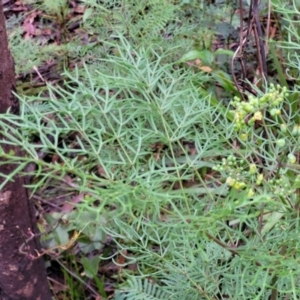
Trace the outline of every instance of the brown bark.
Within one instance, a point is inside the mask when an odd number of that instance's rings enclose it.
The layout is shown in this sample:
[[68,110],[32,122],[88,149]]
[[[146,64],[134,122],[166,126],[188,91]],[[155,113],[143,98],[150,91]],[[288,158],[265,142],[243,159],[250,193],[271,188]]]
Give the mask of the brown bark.
[[[15,176],[13,182],[8,182],[0,192],[0,300],[51,300],[51,293],[48,285],[44,261],[42,259],[30,260],[30,254],[35,255],[34,249],[40,249],[38,237],[36,237],[26,243],[26,247],[21,248],[27,238],[29,232],[36,232],[36,222],[34,212],[33,204],[29,201],[27,192],[24,186],[24,178],[20,176]],[[17,99],[12,93],[15,89],[15,84],[14,63],[8,48],[8,44],[2,3],[0,0],[0,113],[5,113],[10,107],[10,113],[19,114],[19,104]],[[0,157],[0,173],[5,174],[10,174],[16,166],[7,164]],[[19,156],[20,150],[9,145],[2,145],[3,150],[7,153],[12,150]],[[0,176],[0,184],[4,181]],[[0,133],[0,140],[3,138]]]

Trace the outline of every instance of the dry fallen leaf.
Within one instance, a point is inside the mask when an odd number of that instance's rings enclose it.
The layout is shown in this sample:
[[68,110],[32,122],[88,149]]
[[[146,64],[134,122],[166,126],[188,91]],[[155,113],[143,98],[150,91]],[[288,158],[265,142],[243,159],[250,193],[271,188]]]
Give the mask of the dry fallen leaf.
[[206,73],[208,73],[212,72],[212,68],[208,66],[203,66],[199,68],[201,70]]

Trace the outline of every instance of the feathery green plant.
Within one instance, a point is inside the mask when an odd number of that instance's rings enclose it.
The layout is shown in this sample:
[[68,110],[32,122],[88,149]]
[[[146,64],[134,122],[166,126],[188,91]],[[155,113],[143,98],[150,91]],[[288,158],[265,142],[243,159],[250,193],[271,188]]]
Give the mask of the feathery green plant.
[[165,291],[159,286],[150,282],[147,280],[143,280],[140,278],[134,277],[129,280],[128,281],[128,285],[127,287],[116,292],[114,300],[128,300],[132,299],[141,300],[147,299],[152,300],[163,300],[172,299],[170,294],[169,294]]
[[[225,143],[228,138],[228,125],[219,114],[217,109],[211,109],[208,98],[201,98],[201,94],[193,84],[194,77],[201,75],[188,71],[174,70],[173,65],[161,63],[169,53],[153,48],[134,48],[124,40],[122,47],[118,46],[119,55],[97,60],[100,68],[86,66],[84,71],[66,72],[67,80],[64,88],[56,88],[49,86],[49,98],[45,97],[21,99],[21,116],[1,115],[0,125],[4,128],[5,139],[0,143],[10,143],[20,145],[27,155],[21,159],[12,153],[0,152],[6,163],[15,163],[18,167],[15,172],[22,170],[30,163],[37,164],[37,169],[30,174],[35,177],[30,186],[33,192],[42,189],[52,195],[51,186],[61,186],[61,192],[73,190],[86,195],[78,206],[78,215],[73,214],[68,220],[72,223],[78,222],[85,211],[95,211],[95,217],[89,221],[99,227],[99,218],[105,219],[108,225],[114,217],[134,220],[143,217],[160,218],[161,212],[169,213],[182,223],[196,211],[201,211],[212,199],[226,194],[225,186],[218,186],[212,181],[210,186],[203,185],[202,170],[213,167],[214,156],[230,152],[223,148],[221,141]],[[39,152],[58,156],[58,164],[39,159]],[[195,141],[198,150],[196,154],[190,154],[183,144],[184,141]],[[183,187],[183,181],[195,180],[196,184],[191,189]],[[33,105],[36,101],[49,107],[48,111],[40,110]],[[181,187],[180,193],[173,191],[173,186],[179,182]],[[201,201],[197,200],[196,194],[204,197]],[[33,143],[37,137],[41,142],[37,144]],[[13,174],[5,178],[11,180]],[[161,153],[156,149],[163,147]],[[8,128],[5,124],[15,125]],[[85,226],[80,224],[79,231]],[[95,201],[100,203],[95,206]]]
[[[97,19],[93,10],[87,10],[84,25],[90,33],[103,34],[102,47],[90,47],[85,54],[93,54],[93,60],[85,60],[84,68],[64,72],[64,87],[48,86],[48,93],[35,97],[20,97],[21,115],[0,114],[0,124],[4,137],[0,144],[18,145],[26,153],[25,157],[17,157],[15,153],[0,151],[1,164],[12,163],[16,165],[15,173],[33,176],[30,185],[32,193],[41,193],[49,200],[58,194],[69,193],[81,197],[76,209],[65,216],[50,214],[48,220],[63,217],[68,226],[61,225],[46,237],[51,247],[70,242],[73,230],[82,232],[83,238],[77,238],[82,256],[101,250],[108,235],[118,249],[109,256],[104,254],[91,261],[97,265],[109,260],[118,265],[117,254],[125,255],[125,263],[118,266],[123,269],[118,275],[119,287],[115,294],[115,299],[260,299],[297,299],[300,290],[298,261],[299,251],[299,139],[300,133],[293,98],[293,91],[274,85],[245,102],[236,98],[232,100],[227,111],[219,108],[217,103],[211,104],[210,94],[203,96],[203,87],[199,85],[207,79],[207,75],[182,68],[174,63],[186,50],[178,38],[180,30],[173,32],[176,36],[167,49],[168,39],[158,34],[163,26],[168,27],[174,21],[175,1],[162,1],[168,13],[159,19],[153,33],[151,13],[157,12],[158,1],[134,6],[132,1],[103,1],[102,7],[94,1],[88,4],[103,10]],[[81,258],[87,278],[97,277],[95,268],[91,268],[90,261]],[[15,174],[2,175],[8,182]],[[131,20],[130,29],[126,27],[126,16]],[[142,14],[140,23],[133,18]],[[25,170],[33,164],[37,167],[33,170]],[[76,299],[80,297],[75,290],[72,297]],[[103,288],[98,281],[99,294]],[[229,109],[234,117],[228,118]],[[111,17],[115,11],[123,12]],[[121,31],[126,37],[116,34]]]
[[[234,101],[236,122],[240,122],[241,110],[246,109],[245,119],[252,114],[258,117],[245,128],[247,136],[239,132],[237,126],[209,104],[209,98],[205,99],[194,85],[196,75],[191,71],[174,70],[173,65],[162,63],[169,53],[153,47],[145,48],[136,48],[123,39],[122,46],[116,45],[118,56],[99,58],[93,66],[86,65],[84,71],[65,72],[67,80],[64,88],[49,87],[49,98],[21,99],[21,116],[1,115],[0,125],[4,130],[5,139],[0,142],[20,145],[27,155],[23,159],[2,151],[3,163],[13,163],[18,166],[17,171],[23,170],[29,162],[37,165],[31,185],[33,192],[42,189],[51,195],[53,186],[60,186],[60,192],[73,190],[85,194],[78,206],[78,213],[74,213],[67,219],[79,230],[83,230],[84,225],[81,219],[85,212],[94,212],[88,221],[96,228],[100,225],[105,234],[111,237],[117,245],[119,252],[134,254],[126,258],[125,265],[137,264],[139,277],[150,277],[161,286],[162,292],[172,295],[172,299],[210,299],[224,294],[233,299],[265,299],[275,290],[283,295],[300,289],[293,279],[300,275],[297,269],[290,270],[298,251],[297,226],[297,209],[298,170],[294,157],[287,155],[297,150],[298,132],[293,133],[293,119],[286,111],[285,93],[277,95],[271,88],[270,94],[251,101],[253,109],[238,101]],[[58,163],[47,162],[38,158],[39,151],[58,156]],[[147,290],[138,289],[123,296],[135,299],[145,297]],[[274,95],[282,115],[271,111],[276,108],[264,100]],[[50,106],[48,111],[36,109],[32,104],[37,100]],[[228,177],[233,175],[244,178],[243,184],[237,185],[238,181],[228,181]],[[284,144],[277,143],[285,132],[290,132]],[[192,154],[185,145],[186,141],[192,142],[195,148]],[[283,192],[284,198],[278,189],[293,189],[292,193]],[[226,158],[221,168],[217,167],[222,157]],[[37,136],[40,144],[33,144]],[[160,298],[154,291],[152,296]],[[283,246],[287,250],[282,255]],[[11,180],[12,174],[5,179]],[[126,276],[125,267],[122,276]],[[102,261],[109,259],[103,256]]]

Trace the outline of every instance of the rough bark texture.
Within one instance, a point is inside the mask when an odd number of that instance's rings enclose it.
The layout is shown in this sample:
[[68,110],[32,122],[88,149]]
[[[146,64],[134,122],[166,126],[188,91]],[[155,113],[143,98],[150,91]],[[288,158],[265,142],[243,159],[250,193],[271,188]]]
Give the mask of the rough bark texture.
[[[0,192],[0,300],[51,300],[51,295],[48,284],[46,274],[45,265],[43,259],[31,260],[28,255],[25,255],[20,252],[20,248],[24,242],[28,237],[28,231],[36,232],[36,226],[33,205],[29,200],[26,189],[24,187],[24,178],[15,175],[14,181],[7,184]],[[15,88],[14,62],[8,49],[8,44],[2,3],[0,0],[0,113],[5,113],[9,108],[12,113],[19,114],[19,108],[18,100],[12,93]],[[25,252],[34,255],[34,249],[39,249],[39,242],[38,238],[33,238],[26,246]],[[9,174],[14,170],[15,166],[6,164],[0,166],[0,173]],[[6,153],[12,150],[16,153],[20,153],[19,149],[6,145],[2,147]],[[0,183],[4,182],[0,176]],[[1,133],[0,139],[2,139]]]

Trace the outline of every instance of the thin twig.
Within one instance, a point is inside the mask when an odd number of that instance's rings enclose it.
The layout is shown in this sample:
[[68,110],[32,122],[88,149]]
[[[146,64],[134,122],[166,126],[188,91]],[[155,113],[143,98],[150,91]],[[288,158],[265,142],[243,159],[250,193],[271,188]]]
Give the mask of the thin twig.
[[269,37],[270,28],[271,16],[271,0],[268,0],[268,8],[267,23],[266,34],[265,49],[265,53],[266,55],[269,51],[268,43]]
[[84,282],[85,281],[76,274],[70,270],[56,258],[53,259],[63,268],[73,277],[90,290],[94,296],[99,297],[99,293],[90,285],[88,283]]

